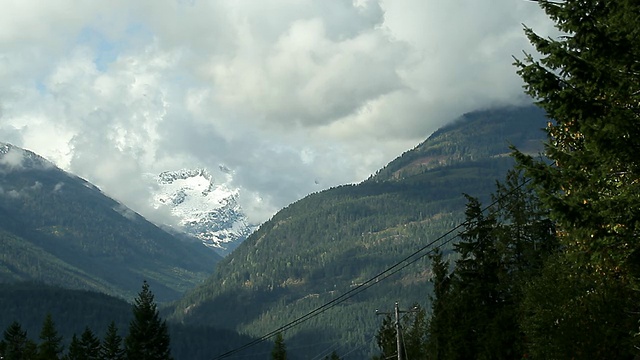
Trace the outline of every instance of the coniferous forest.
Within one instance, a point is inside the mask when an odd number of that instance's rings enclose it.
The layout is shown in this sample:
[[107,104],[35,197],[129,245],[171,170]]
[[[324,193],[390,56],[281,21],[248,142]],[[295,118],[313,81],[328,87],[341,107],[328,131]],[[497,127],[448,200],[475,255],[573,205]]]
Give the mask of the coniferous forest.
[[[556,39],[543,37],[527,26],[523,31],[538,53],[516,57],[514,67],[525,83],[525,91],[548,116],[541,150],[534,135],[520,136],[516,129],[541,117],[534,109],[505,112],[518,120],[498,123],[479,118],[450,125],[433,134],[430,140],[403,155],[359,185],[347,185],[314,194],[280,211],[219,264],[214,274],[179,300],[159,308],[146,281],[133,304],[90,292],[73,293],[39,284],[4,285],[3,304],[2,321],[8,324],[0,340],[0,359],[211,359],[260,339],[246,356],[277,359],[319,358],[492,359],[629,359],[640,357],[640,160],[640,2],[629,0],[537,1],[562,34]],[[427,254],[394,277],[375,279],[370,291],[349,297],[341,306],[299,325],[295,319],[339,298],[345,290],[356,288],[427,242],[461,223],[453,242],[432,243]],[[399,298],[407,300],[401,311],[374,313],[376,306],[389,306]],[[37,287],[41,298],[51,299],[44,309],[32,296],[19,303],[25,288],[32,294]],[[33,309],[28,326],[8,319],[25,312],[20,305]],[[492,135],[474,150],[468,131]],[[72,297],[83,300],[75,306],[86,318],[78,319],[65,307],[74,304]],[[509,137],[510,157],[498,150],[498,143]],[[35,318],[42,325],[33,330]]]

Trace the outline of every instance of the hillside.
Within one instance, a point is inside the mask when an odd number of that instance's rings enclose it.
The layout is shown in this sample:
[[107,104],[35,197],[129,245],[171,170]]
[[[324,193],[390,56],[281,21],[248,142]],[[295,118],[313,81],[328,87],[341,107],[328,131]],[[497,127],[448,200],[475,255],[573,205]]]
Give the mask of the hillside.
[[139,215],[104,194],[93,185],[56,167],[36,154],[14,146],[0,143],[0,283],[20,281],[37,281],[69,288],[93,290],[129,299],[135,296],[144,278],[154,287],[158,301],[176,300],[184,291],[193,287],[213,272],[214,264],[221,258],[199,242],[182,241],[162,230]]
[[[103,339],[109,325],[113,320],[120,336],[125,337],[128,332],[129,324],[132,319],[132,304],[120,299],[103,294],[84,290],[73,290],[31,282],[9,284],[0,284],[0,333],[6,330],[13,321],[17,321],[30,339],[40,343],[39,335],[46,315],[51,314],[58,334],[62,337],[66,352],[73,335],[79,336],[88,326],[98,338]],[[191,327],[178,324],[168,323],[171,339],[172,354],[176,360],[206,360],[252,340],[248,337],[239,335],[231,331],[218,329],[214,327]],[[262,353],[269,351],[270,344],[264,344],[257,349]],[[264,355],[246,358],[249,359],[263,359]]]
[[[313,194],[281,210],[255,232],[230,255],[218,264],[217,270],[208,280],[177,303],[172,318],[188,324],[206,324],[215,322],[254,336],[263,335],[333,300],[424,246],[462,221],[465,202],[463,193],[486,199],[513,162],[507,155],[511,144],[530,152],[541,150],[546,120],[541,112],[532,106],[484,111],[468,114],[436,132],[423,143],[402,155],[369,179],[357,185],[346,185]],[[349,352],[348,358],[367,358],[375,346],[375,332],[382,320],[375,317],[375,309],[391,308],[397,300],[404,308],[416,303],[426,307],[430,290],[428,261],[423,259],[334,307],[285,333],[285,339],[290,346],[296,348],[301,358],[310,358],[332,345],[341,344],[337,354]]]

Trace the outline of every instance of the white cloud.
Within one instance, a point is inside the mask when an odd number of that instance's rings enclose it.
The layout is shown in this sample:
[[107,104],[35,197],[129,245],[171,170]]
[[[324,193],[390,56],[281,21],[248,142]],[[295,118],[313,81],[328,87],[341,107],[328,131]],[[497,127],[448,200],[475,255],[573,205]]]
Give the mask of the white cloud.
[[500,0],[488,4],[470,0],[358,0],[188,1],[116,0],[83,4],[68,0],[45,2],[24,0],[4,4],[0,17],[0,97],[0,140],[23,146],[53,160],[59,166],[89,180],[126,205],[147,216],[170,220],[166,214],[154,214],[148,202],[149,186],[143,174],[196,166],[214,168],[222,164],[234,172],[234,185],[242,188],[242,201],[256,221],[265,220],[279,208],[311,192],[340,184],[361,181],[404,151],[416,145],[445,122],[473,109],[523,101],[521,83],[510,62],[529,46],[522,32],[522,22],[549,34],[551,26],[540,9],[532,2]]
[[10,147],[6,154],[2,154],[0,157],[0,165],[7,168],[10,171],[23,169],[23,165],[25,154],[23,150],[12,147]]
[[61,182],[57,183],[54,187],[53,192],[60,192],[63,188],[65,184],[64,182]]

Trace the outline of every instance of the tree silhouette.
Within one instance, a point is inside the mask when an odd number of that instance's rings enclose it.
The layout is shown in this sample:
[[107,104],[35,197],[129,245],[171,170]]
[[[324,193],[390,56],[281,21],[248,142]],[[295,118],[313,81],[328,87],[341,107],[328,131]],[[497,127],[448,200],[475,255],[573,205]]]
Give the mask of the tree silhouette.
[[50,360],[59,359],[63,350],[62,341],[62,336],[59,336],[55,326],[55,324],[50,313],[45,318],[40,335],[41,342],[38,346],[38,352],[37,359]]
[[118,335],[118,331],[114,321],[112,321],[109,326],[106,333],[103,341],[100,348],[100,358],[104,360],[123,360],[125,357],[125,352],[122,346],[122,338]]
[[37,352],[35,343],[28,338],[26,333],[18,322],[14,321],[3,333],[3,339],[0,343],[0,356],[4,360],[26,360],[35,358]]
[[150,291],[148,283],[144,280],[141,292],[135,300],[133,311],[134,318],[130,321],[129,332],[125,340],[125,351],[128,359],[145,360],[167,360],[172,359],[170,352],[170,339],[166,322],[161,319],[155,302],[153,293]]
[[286,360],[287,358],[286,345],[283,338],[282,333],[279,332],[276,336],[275,342],[271,354],[271,359],[276,360]]

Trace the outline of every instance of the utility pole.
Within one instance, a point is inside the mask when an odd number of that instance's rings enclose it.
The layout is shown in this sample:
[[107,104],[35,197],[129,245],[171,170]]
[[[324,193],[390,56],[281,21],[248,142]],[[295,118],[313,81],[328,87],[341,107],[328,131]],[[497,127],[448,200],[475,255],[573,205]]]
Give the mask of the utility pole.
[[[403,360],[402,351],[402,339],[400,323],[400,314],[403,313],[418,312],[417,308],[409,310],[400,310],[398,302],[395,302],[394,312],[395,318],[396,335],[397,355],[397,360]],[[376,309],[376,315],[391,315],[391,312],[381,312]]]

